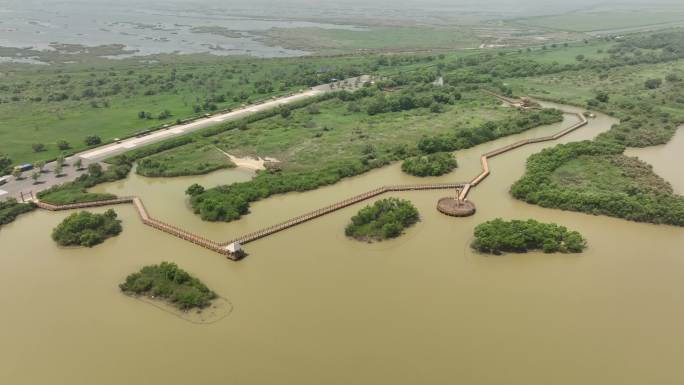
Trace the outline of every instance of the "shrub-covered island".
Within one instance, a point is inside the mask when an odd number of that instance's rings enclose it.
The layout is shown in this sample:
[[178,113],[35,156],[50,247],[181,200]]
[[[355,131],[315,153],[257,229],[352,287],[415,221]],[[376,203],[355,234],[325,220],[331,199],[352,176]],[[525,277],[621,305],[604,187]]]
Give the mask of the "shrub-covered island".
[[378,241],[397,237],[402,234],[404,229],[416,223],[419,219],[419,214],[416,208],[408,201],[395,198],[390,198],[377,201],[373,205],[363,208],[351,219],[351,223],[347,226],[345,232],[347,236],[360,240],[373,241]]
[[117,219],[117,215],[113,210],[109,209],[103,214],[95,214],[85,211],[73,214],[68,217],[53,230],[52,237],[60,246],[78,246],[91,247],[105,241],[106,239],[120,234],[122,230],[121,221]]
[[126,278],[125,282],[119,285],[120,289],[127,294],[146,296],[152,298],[161,298],[181,310],[188,310],[194,308],[204,308],[210,305],[211,301],[218,296],[206,286],[206,285],[180,268],[175,263],[163,262],[159,265],[144,266],[139,272],[131,274]]
[[18,216],[24,213],[29,212],[34,210],[36,206],[31,203],[19,203],[14,199],[8,199],[4,201],[0,201],[0,226],[13,222],[16,218]]
[[671,185],[654,173],[651,167],[635,158],[623,156],[624,146],[603,140],[577,142],[559,145],[545,150],[528,158],[525,175],[512,186],[511,193],[515,198],[544,207],[583,212],[598,215],[606,215],[635,221],[684,226],[684,197],[674,193]]
[[446,174],[450,172],[457,167],[457,163],[452,153],[446,152],[438,152],[431,154],[413,157],[406,159],[402,165],[402,171],[415,176],[425,177],[428,176],[438,176]]
[[586,246],[586,242],[580,233],[555,224],[545,224],[531,219],[524,221],[519,220],[505,221],[501,219],[496,219],[481,224],[476,227],[474,232],[475,240],[471,243],[472,248],[482,252],[497,254],[504,252],[526,252],[530,250],[542,250],[546,253],[560,252],[565,253],[580,253]]

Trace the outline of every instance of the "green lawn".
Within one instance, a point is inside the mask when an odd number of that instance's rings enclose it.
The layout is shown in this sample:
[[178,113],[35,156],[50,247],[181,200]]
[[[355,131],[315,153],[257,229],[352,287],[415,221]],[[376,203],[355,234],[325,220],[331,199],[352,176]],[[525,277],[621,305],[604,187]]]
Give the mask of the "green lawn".
[[169,177],[185,175],[205,174],[212,171],[225,168],[235,167],[235,164],[223,153],[218,148],[212,144],[201,143],[197,144],[192,144],[188,145],[188,151],[167,151],[154,156],[146,158],[140,161],[138,169],[138,173],[145,176],[164,177]]
[[[161,63],[145,64],[135,60],[115,61],[98,66],[69,65],[35,66],[0,65],[0,153],[8,154],[15,164],[51,159],[62,153],[56,144],[60,139],[69,142],[72,152],[86,148],[84,138],[89,135],[98,135],[106,142],[193,116],[198,116],[295,91],[336,78],[369,72],[375,58],[359,57],[296,59],[247,59],[235,58],[218,60],[201,58],[194,62],[187,58],[174,61],[168,58]],[[31,144],[44,143],[47,151],[33,152]],[[159,114],[167,109],[171,114],[169,118],[158,119]],[[141,119],[138,115],[142,111],[149,113],[150,117]]]
[[311,27],[295,28],[279,28],[270,30],[264,34],[264,39],[267,43],[292,49],[308,50],[326,54],[365,50],[376,51],[395,51],[411,49],[448,49],[471,48],[478,47],[481,41],[468,31],[454,27],[443,28],[431,27],[399,27],[375,26],[364,30],[328,29]]
[[610,30],[616,30],[663,24],[675,23],[680,22],[684,24],[684,11],[681,6],[672,5],[672,9],[667,10],[627,9],[619,9],[595,11],[575,12],[564,14],[533,17],[515,20],[516,23],[532,26],[542,27],[552,29],[584,32]]

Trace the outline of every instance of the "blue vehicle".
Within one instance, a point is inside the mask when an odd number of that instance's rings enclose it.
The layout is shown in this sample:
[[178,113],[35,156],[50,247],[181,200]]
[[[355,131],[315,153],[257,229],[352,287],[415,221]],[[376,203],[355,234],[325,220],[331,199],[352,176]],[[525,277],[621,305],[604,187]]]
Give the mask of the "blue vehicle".
[[30,164],[25,164],[18,166],[15,167],[15,169],[18,169],[23,172],[28,171],[32,169],[33,169],[33,165],[29,163]]

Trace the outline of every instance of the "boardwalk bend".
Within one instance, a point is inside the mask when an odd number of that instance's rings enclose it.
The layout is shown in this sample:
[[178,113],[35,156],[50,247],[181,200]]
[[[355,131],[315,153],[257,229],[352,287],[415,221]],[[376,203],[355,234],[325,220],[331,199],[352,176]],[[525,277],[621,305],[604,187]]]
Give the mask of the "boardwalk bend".
[[[233,260],[238,260],[242,254],[241,246],[336,211],[387,193],[407,191],[461,189],[460,199],[465,200],[471,190],[483,181],[490,173],[488,159],[529,144],[556,140],[589,123],[583,114],[566,112],[565,113],[578,116],[579,122],[553,135],[530,139],[522,140],[486,153],[481,156],[482,172],[469,182],[461,183],[449,183],[384,186],[344,200],[246,235],[224,242],[213,241],[153,218],[147,211],[142,200],[138,197],[120,197],[115,199],[64,205],[53,205],[36,199],[35,203],[40,208],[51,211],[60,211],[96,207],[119,204],[133,204],[137,211],[143,223],[154,228],[197,245],[224,255]],[[525,109],[530,107],[526,106],[525,101],[508,98],[489,92],[495,97],[515,107]]]

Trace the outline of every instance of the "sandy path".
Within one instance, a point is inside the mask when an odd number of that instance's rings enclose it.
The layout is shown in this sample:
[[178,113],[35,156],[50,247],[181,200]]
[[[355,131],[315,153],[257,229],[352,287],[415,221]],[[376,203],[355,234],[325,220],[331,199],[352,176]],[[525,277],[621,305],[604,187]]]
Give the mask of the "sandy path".
[[268,157],[264,158],[257,157],[257,158],[248,157],[244,157],[240,158],[232,155],[224,151],[217,147],[215,147],[218,151],[222,153],[226,156],[235,164],[239,167],[257,171],[266,169],[265,164],[267,162],[271,162],[275,163],[279,162],[277,159]]

